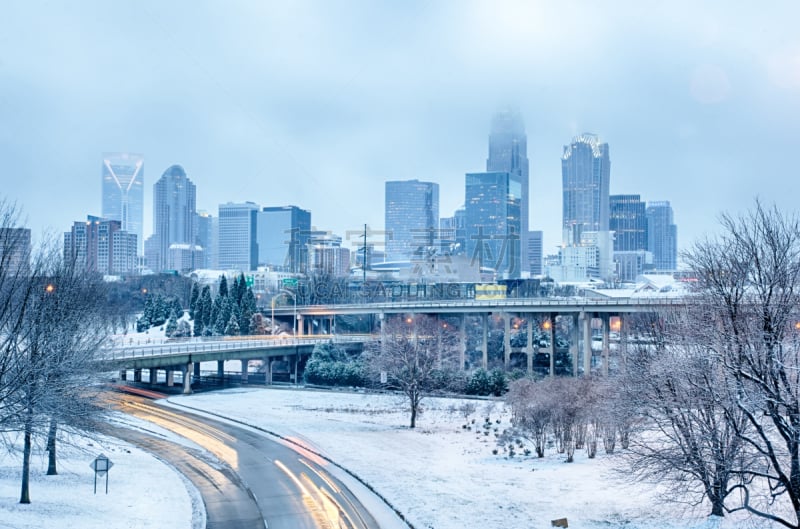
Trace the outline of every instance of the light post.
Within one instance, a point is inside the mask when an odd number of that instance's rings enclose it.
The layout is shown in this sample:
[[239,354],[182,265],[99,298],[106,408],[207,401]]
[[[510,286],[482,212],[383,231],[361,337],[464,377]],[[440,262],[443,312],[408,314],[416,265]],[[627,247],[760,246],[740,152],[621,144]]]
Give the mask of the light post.
[[274,329],[274,318],[275,300],[282,294],[290,295],[292,298],[294,303],[293,326],[293,330],[294,336],[297,336],[297,301],[295,293],[291,291],[284,289],[279,289],[279,293],[271,298],[271,322]]

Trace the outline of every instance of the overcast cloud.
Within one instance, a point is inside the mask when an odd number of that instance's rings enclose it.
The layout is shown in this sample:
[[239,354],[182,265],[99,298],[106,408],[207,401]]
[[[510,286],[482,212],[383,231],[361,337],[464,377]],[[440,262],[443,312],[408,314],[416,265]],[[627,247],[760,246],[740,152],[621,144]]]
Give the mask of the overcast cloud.
[[47,2],[6,0],[0,24],[0,191],[23,207],[35,232],[63,232],[75,221],[100,212],[101,153],[109,151],[138,152],[145,155],[145,235],[152,231],[152,186],[170,164],[181,164],[197,187],[197,206],[216,215],[220,202],[249,200],[269,206],[293,204],[311,210],[314,226],[340,234],[363,227],[383,228],[384,181],[416,178],[440,183],[441,215],[449,215],[464,202],[464,173],[484,170],[491,114],[501,106],[516,105],[525,115],[531,171],[531,228],[545,230],[546,254],[561,240],[561,147],[582,131],[596,132],[611,147],[611,193],[638,193],[646,200],[671,200],[681,248],[714,229],[719,212],[748,209],[756,196],[787,211],[796,210],[800,124],[800,2],[784,1],[757,3],[669,1],[562,2],[506,1],[379,2],[369,1],[214,2],[108,1]]

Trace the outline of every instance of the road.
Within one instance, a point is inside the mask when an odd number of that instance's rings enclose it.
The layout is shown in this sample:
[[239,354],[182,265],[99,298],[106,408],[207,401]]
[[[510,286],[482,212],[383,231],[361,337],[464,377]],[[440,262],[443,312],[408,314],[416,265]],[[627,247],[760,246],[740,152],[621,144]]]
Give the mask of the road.
[[220,421],[161,406],[140,396],[117,393],[111,397],[116,408],[133,416],[152,422],[189,440],[207,451],[192,449],[129,428],[107,425],[104,431],[155,453],[174,466],[196,485],[202,495],[207,509],[207,529],[378,529],[379,525],[356,497],[325,469],[330,463],[309,452],[296,451],[260,433]]

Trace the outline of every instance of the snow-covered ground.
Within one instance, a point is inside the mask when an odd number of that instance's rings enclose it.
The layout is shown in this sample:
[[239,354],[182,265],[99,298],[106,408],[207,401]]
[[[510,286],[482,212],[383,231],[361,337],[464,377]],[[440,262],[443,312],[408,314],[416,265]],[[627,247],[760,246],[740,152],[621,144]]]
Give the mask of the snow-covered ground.
[[[406,428],[408,417],[403,401],[395,396],[289,389],[266,388],[230,390],[169,398],[170,404],[205,410],[283,435],[321,452],[359,476],[409,518],[416,528],[461,529],[466,527],[524,529],[551,527],[551,520],[567,517],[570,527],[593,528],[631,528],[648,529],[769,527],[763,521],[728,515],[723,521],[709,519],[706,505],[695,510],[659,502],[655,486],[629,483],[617,470],[620,455],[605,455],[601,447],[596,459],[588,459],[585,452],[577,451],[574,463],[564,463],[564,457],[551,449],[543,460],[530,456],[491,454],[496,445],[494,427],[501,431],[509,425],[509,412],[501,402],[477,401],[477,412],[467,420],[456,410],[463,401],[456,399],[428,399],[423,402],[424,411],[415,430]],[[488,415],[492,423],[489,435],[484,435],[482,424]]]
[[[155,529],[200,529],[205,526],[205,514],[199,493],[196,488],[172,468],[150,455],[126,443],[105,437],[88,438],[72,437],[69,443],[59,444],[58,476],[46,476],[47,464],[47,452],[36,451],[32,459],[30,491],[31,503],[26,505],[19,504],[21,465],[20,457],[6,454],[0,455],[0,529],[38,529],[53,528],[116,529],[145,527]],[[106,455],[114,464],[108,475],[108,495],[105,492],[106,479],[98,477],[96,495],[94,491],[94,473],[89,464],[100,454]]]

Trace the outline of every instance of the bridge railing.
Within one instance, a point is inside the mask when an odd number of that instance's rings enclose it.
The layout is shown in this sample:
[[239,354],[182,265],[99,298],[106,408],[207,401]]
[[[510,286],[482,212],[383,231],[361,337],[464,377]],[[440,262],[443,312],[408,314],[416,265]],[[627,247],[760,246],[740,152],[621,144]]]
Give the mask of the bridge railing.
[[115,344],[104,349],[99,357],[103,360],[117,360],[144,357],[167,356],[208,352],[227,351],[247,351],[252,350],[317,344],[331,341],[335,343],[357,343],[371,339],[370,335],[326,335],[322,336],[296,337],[286,337],[262,339],[198,341],[171,343],[155,343],[151,345],[127,345]]

